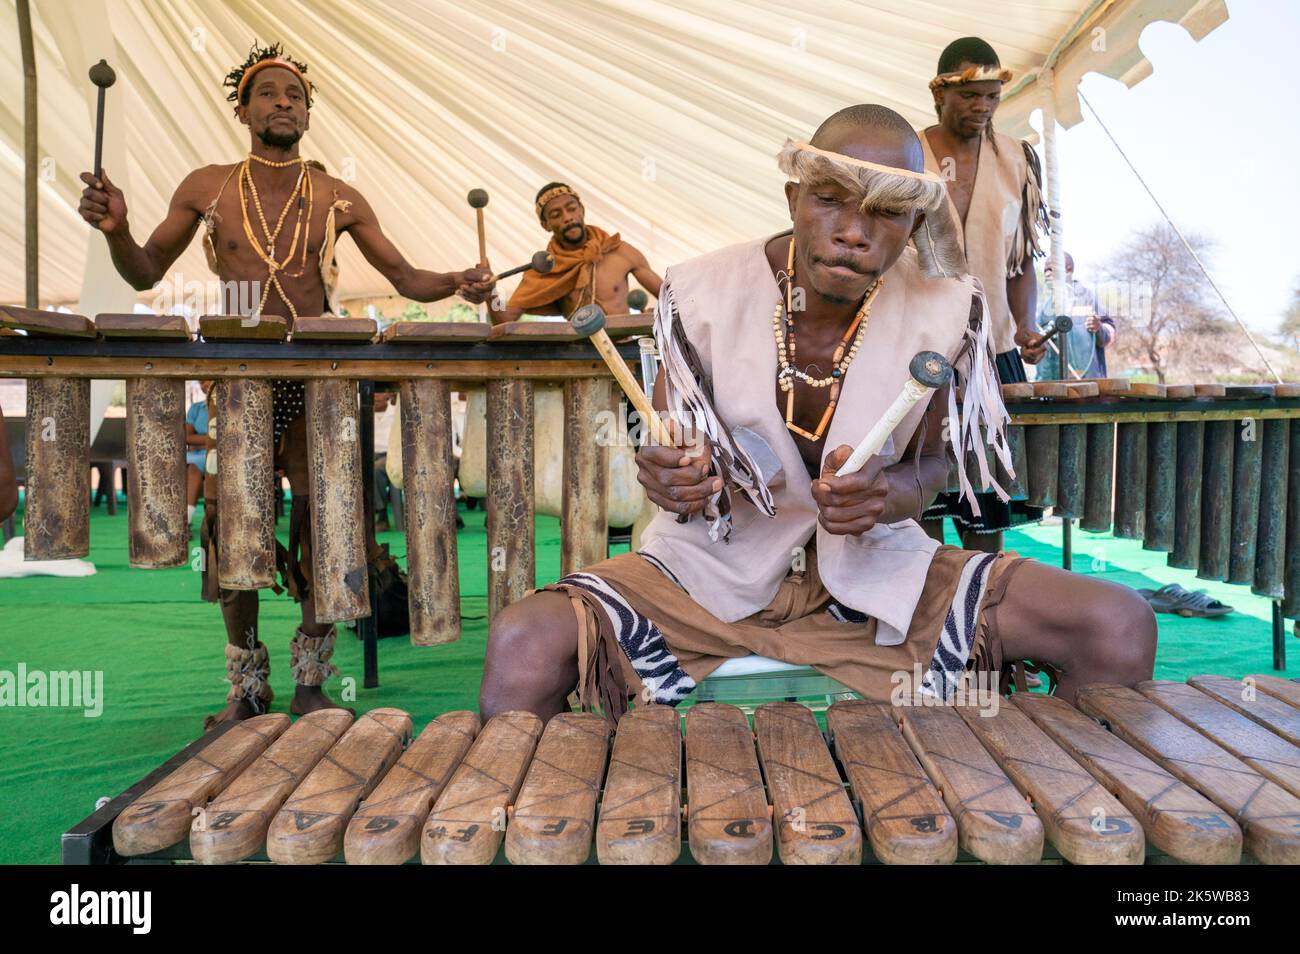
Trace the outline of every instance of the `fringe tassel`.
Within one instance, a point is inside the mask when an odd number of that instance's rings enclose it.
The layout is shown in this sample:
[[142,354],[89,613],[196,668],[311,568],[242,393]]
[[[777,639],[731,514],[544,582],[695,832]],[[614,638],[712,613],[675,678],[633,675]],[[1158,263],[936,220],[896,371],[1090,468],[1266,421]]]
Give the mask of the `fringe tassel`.
[[1048,211],[1043,197],[1041,168],[1037,154],[1029,144],[1021,141],[1028,167],[1026,178],[1022,191],[1022,202],[1020,218],[1007,263],[1007,278],[1015,277],[1021,274],[1024,259],[1028,253],[1035,258],[1044,255],[1039,240],[1039,233],[1049,231]]
[[998,460],[1010,476],[1015,476],[1012,454],[1007,441],[1006,430],[1010,417],[1002,401],[990,331],[990,322],[982,285],[972,277],[976,289],[972,302],[972,316],[966,331],[966,343],[961,351],[970,357],[964,375],[958,371],[964,393],[959,417],[955,386],[949,388],[948,419],[958,425],[949,427],[950,443],[958,465],[959,496],[968,499],[973,515],[980,516],[980,509],[964,465],[967,453],[974,454],[980,473],[981,490],[991,490],[1005,503],[1011,496],[996,482],[989,464],[985,446],[993,448]]
[[760,469],[747,451],[734,440],[729,429],[714,412],[712,390],[701,363],[677,317],[671,288],[665,283],[658,299],[654,322],[654,333],[665,377],[667,406],[670,416],[686,430],[688,438],[699,434],[708,443],[714,470],[723,482],[723,489],[711,496],[704,511],[710,539],[716,542],[719,536],[726,542],[731,534],[731,493],[737,489],[767,516],[775,516],[775,506]]

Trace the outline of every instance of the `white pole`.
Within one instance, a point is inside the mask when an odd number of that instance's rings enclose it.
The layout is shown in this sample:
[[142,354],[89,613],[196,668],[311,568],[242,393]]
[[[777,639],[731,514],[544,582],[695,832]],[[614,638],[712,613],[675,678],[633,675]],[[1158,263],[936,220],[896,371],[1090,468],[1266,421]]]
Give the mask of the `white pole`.
[[[1053,279],[1049,286],[1051,290],[1053,315],[1062,315],[1066,306],[1065,251],[1063,241],[1063,220],[1060,197],[1059,171],[1056,138],[1055,89],[1054,70],[1048,67],[1039,74],[1038,80],[1043,92],[1042,111],[1046,198],[1049,218],[1049,257],[1053,272]],[[1062,367],[1061,376],[1064,380],[1068,377],[1066,368]]]

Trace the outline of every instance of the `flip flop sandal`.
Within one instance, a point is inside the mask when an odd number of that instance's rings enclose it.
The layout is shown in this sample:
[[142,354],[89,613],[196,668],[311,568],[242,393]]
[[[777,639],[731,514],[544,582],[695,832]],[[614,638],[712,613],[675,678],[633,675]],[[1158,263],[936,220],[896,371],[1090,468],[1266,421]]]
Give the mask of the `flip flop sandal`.
[[1156,612],[1164,612],[1169,613],[1175,611],[1174,607],[1189,594],[1179,584],[1169,584],[1157,590],[1144,588],[1136,590],[1148,602]]
[[1183,597],[1175,605],[1172,612],[1185,617],[1219,617],[1234,612],[1234,608],[1208,595],[1204,589],[1193,592],[1185,592]]

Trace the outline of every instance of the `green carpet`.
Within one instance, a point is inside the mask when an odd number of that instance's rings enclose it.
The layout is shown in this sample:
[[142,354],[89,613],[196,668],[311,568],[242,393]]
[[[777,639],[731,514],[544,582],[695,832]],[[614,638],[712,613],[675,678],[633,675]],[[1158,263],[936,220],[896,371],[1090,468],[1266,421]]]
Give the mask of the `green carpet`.
[[[199,600],[199,574],[187,568],[146,572],[127,568],[125,509],[110,518],[100,508],[91,519],[91,556],[98,574],[83,579],[33,578],[0,581],[0,670],[103,671],[103,712],[88,719],[80,709],[0,708],[0,774],[4,809],[0,814],[0,863],[57,863],[59,835],[93,810],[97,798],[116,795],[199,735],[203,717],[221,707],[226,689],[222,651],[224,636],[217,607]],[[413,648],[404,637],[380,641],[380,688],[363,690],[361,643],[342,630],[335,659],[345,681],[333,680],[329,690],[338,699],[350,679],[358,710],[394,705],[411,713],[418,731],[433,716],[450,710],[475,708],[486,634],[486,563],[482,511],[468,511],[460,542],[460,573],[464,627],[461,641],[443,647]],[[1136,587],[1178,582],[1190,588],[1203,587],[1238,611],[1217,621],[1161,616],[1156,677],[1181,680],[1205,672],[1232,676],[1271,671],[1270,606],[1245,588],[1197,581],[1192,573],[1165,568],[1163,555],[1143,551],[1137,543],[1075,531],[1075,569]],[[300,617],[288,596],[262,597],[261,636],[271,649],[275,711],[285,711],[292,694],[287,644]],[[1059,526],[1007,534],[1006,547],[1059,566]],[[537,570],[539,582],[554,580],[559,573],[559,525],[554,518],[537,518]],[[404,557],[404,538],[397,533],[380,535],[398,558]],[[1300,656],[1300,645],[1289,641],[1293,660]]]

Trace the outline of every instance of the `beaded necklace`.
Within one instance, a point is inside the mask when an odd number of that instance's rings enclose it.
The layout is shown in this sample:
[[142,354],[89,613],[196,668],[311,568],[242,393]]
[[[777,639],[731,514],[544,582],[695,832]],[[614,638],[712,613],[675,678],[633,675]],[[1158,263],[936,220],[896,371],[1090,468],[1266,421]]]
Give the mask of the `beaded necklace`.
[[[779,297],[773,313],[773,332],[777,349],[779,368],[777,378],[780,388],[787,394],[785,418],[787,429],[811,442],[820,440],[832,416],[838,400],[844,376],[857,354],[869,323],[871,303],[883,284],[883,279],[878,279],[867,293],[860,308],[832,355],[833,369],[828,377],[816,379],[792,365],[797,353],[794,318],[793,301],[795,245],[791,237],[786,271],[778,280],[784,279],[785,295]],[[794,384],[796,378],[813,388],[831,388],[829,402],[815,431],[809,432],[793,422],[794,410]],[[783,306],[785,311],[784,330],[782,319]]]
[[[305,273],[308,239],[302,227],[305,215],[308,229],[310,228],[314,194],[312,179],[307,170],[306,160],[301,158],[284,161],[273,161],[251,154],[240,166],[239,193],[244,231],[250,246],[268,267],[268,278],[260,299],[256,314],[262,313],[270,292],[274,288],[294,320],[298,317],[296,310],[280,282],[279,275],[293,259],[301,236],[302,240],[301,258],[298,271],[285,274],[292,278],[299,278]],[[296,164],[300,166],[298,178],[279,215],[274,229],[270,228],[251,172],[250,159],[274,168],[283,168]],[[290,210],[296,205],[297,214],[289,248],[282,262],[275,259],[275,247]],[[255,236],[248,212],[250,196],[265,240],[263,244]]]

